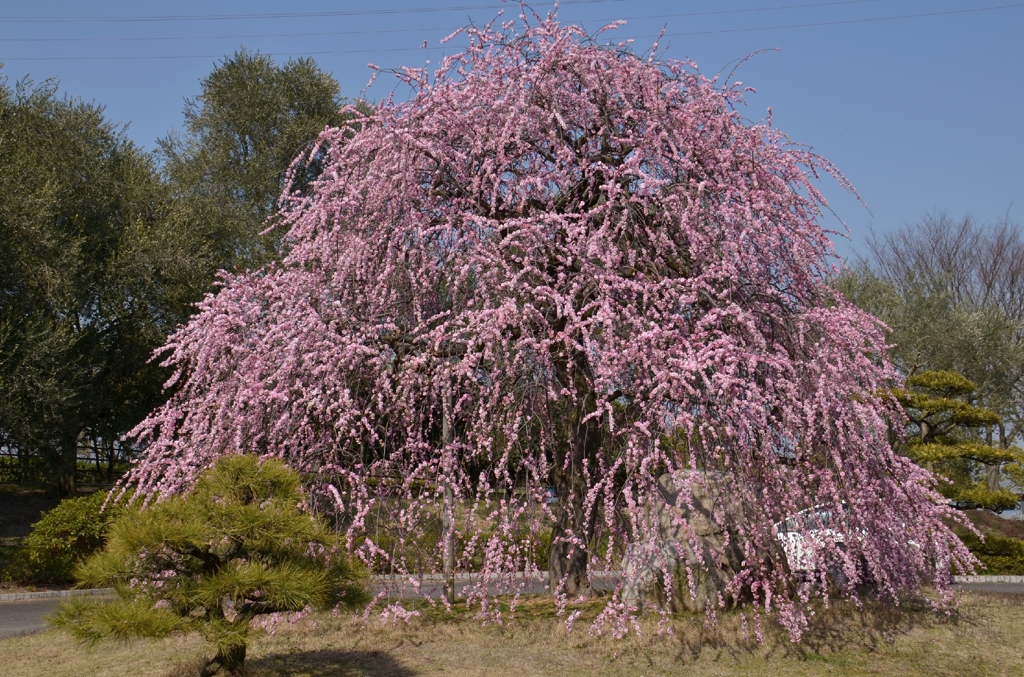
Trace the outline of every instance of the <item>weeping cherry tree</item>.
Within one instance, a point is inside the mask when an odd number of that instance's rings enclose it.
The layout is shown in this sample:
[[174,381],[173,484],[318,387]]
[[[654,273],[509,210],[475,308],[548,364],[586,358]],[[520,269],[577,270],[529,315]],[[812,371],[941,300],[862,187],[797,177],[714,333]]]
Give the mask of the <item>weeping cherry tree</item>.
[[[970,567],[971,557],[942,521],[951,515],[928,472],[894,453],[886,433],[905,421],[888,388],[897,381],[878,322],[829,289],[831,242],[819,222],[824,202],[813,181],[824,173],[849,186],[829,162],[791,141],[768,122],[750,123],[740,116],[742,84],[703,77],[694,66],[604,43],[613,25],[595,37],[556,18],[518,20],[464,31],[470,45],[435,70],[403,69],[396,75],[415,92],[403,103],[390,99],[344,128],[326,129],[308,154],[324,164],[319,180],[303,191],[287,191],[281,201],[287,251],[281,263],[250,274],[231,275],[164,347],[165,364],[176,370],[174,395],[133,432],[149,450],[130,478],[141,496],[185,491],[216,458],[245,449],[277,457],[315,477],[339,514],[352,547],[377,571],[407,573],[454,567],[481,573],[468,598],[493,611],[488,583],[513,594],[535,568],[537,536],[551,527],[548,574],[559,604],[589,592],[594,569],[616,570],[625,549],[658,538],[646,511],[665,472],[700,484],[703,471],[714,471],[745,507],[735,537],[744,559],[729,591],[777,617],[799,637],[809,596],[825,593],[826,585],[796,585],[771,525],[807,508],[832,510],[840,537],[816,550],[820,570],[845,571],[836,584],[849,596],[868,578],[893,597],[927,584],[946,586],[951,568]],[[597,622],[623,622],[629,611],[614,598]],[[425,560],[411,558],[409,544],[437,542]],[[445,526],[436,542],[425,538],[443,513]],[[558,503],[542,500],[553,485]]]

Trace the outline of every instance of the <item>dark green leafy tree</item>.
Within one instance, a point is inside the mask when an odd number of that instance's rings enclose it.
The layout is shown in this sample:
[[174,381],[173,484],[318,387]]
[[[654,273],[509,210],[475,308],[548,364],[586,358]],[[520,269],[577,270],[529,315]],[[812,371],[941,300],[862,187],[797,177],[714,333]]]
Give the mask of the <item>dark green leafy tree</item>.
[[995,447],[985,441],[980,432],[1000,424],[1001,420],[995,411],[970,403],[977,387],[960,374],[948,371],[927,371],[910,375],[906,382],[906,389],[897,394],[916,432],[909,440],[908,453],[913,460],[947,479],[939,488],[947,498],[967,506],[1000,509],[1014,506],[1017,496],[991,481],[991,473],[986,472],[987,467],[1017,461],[1018,450]]
[[[201,82],[202,92],[194,99],[186,100],[183,133],[173,133],[158,143],[164,171],[175,193],[175,218],[201,228],[219,230],[218,239],[232,244],[220,267],[256,267],[276,257],[278,234],[261,235],[276,212],[286,172],[294,159],[328,126],[344,126],[347,116],[339,111],[344,104],[337,81],[310,58],[291,60],[280,66],[269,56],[243,49],[223,61]],[[314,157],[298,169],[300,178],[313,179],[318,173],[318,159]]]
[[[160,177],[154,160],[127,140],[124,128],[104,120],[102,107],[57,96],[57,82],[0,84],[0,245],[5,261],[0,270],[0,444],[25,472],[41,463],[65,496],[74,494],[79,453],[89,448],[110,482],[120,474],[132,449],[121,444],[120,437],[162,401],[166,372],[148,359],[212,285],[218,270],[257,266],[277,255],[275,236],[262,236],[291,160],[326,126],[342,123],[337,83],[307,58],[277,67],[269,57],[242,51],[220,65],[203,83],[203,93],[186,106],[186,135],[166,138],[159,151],[166,177]],[[297,170],[308,181],[318,173],[316,156]]]
[[[10,87],[0,78],[0,249],[5,253],[0,272],[0,432],[6,451],[16,450],[22,457],[43,458],[64,495],[74,494],[77,454],[88,440],[111,445],[160,400],[163,372],[147,362],[151,352],[188,313],[177,296],[197,296],[194,287],[175,270],[160,263],[170,257],[155,244],[178,236],[161,232],[167,195],[150,158],[127,140],[123,128],[104,120],[102,107],[58,96],[55,80],[36,85],[27,80]],[[176,253],[174,266],[188,268],[194,264]]]
[[224,457],[201,477],[193,492],[130,511],[113,525],[106,548],[77,568],[79,584],[86,587],[115,587],[120,600],[110,604],[79,602],[64,605],[53,618],[54,624],[91,643],[104,639],[158,638],[179,632],[199,632],[218,649],[210,667],[236,673],[242,670],[248,643],[256,628],[254,621],[259,615],[356,605],[366,601],[360,571],[351,564],[335,535],[324,524],[301,509],[304,502],[300,476],[275,458],[259,462],[253,455]]

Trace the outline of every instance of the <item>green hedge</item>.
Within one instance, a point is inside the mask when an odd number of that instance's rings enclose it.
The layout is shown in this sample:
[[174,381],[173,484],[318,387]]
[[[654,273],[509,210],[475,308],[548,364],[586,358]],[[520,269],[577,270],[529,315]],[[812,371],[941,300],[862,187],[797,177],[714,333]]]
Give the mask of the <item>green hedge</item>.
[[[52,468],[40,457],[30,457],[26,459],[19,459],[11,457],[0,457],[0,483],[15,483],[38,484],[51,483],[53,476]],[[81,484],[109,484],[118,480],[131,467],[126,463],[116,465],[112,477],[108,477],[105,469],[98,469],[93,461],[79,461],[77,465],[77,482]]]
[[976,536],[972,534],[963,534],[961,539],[974,555],[983,563],[977,572],[982,575],[1024,575],[1024,541],[991,533],[987,533],[983,542]]
[[63,500],[57,507],[43,513],[40,521],[34,524],[31,532],[11,555],[3,574],[4,579],[16,582],[32,584],[62,584],[73,582],[73,569],[77,563],[101,548],[105,543],[107,531],[116,511],[113,507],[100,511],[106,497],[106,492],[96,492],[91,495]]

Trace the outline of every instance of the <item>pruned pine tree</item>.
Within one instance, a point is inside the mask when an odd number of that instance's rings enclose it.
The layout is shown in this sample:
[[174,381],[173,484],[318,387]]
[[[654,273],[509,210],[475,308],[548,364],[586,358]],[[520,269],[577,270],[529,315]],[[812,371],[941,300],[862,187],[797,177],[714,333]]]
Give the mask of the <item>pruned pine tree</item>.
[[304,502],[300,476],[275,458],[261,461],[250,455],[225,456],[201,478],[194,491],[133,510],[113,525],[106,548],[77,568],[78,583],[85,587],[114,587],[120,599],[111,604],[77,601],[64,605],[53,618],[53,624],[92,644],[102,639],[157,638],[180,632],[199,632],[218,649],[206,672],[222,669],[233,674],[241,671],[257,615],[357,605],[366,602],[359,569],[354,567],[327,526],[300,508]]
[[991,439],[986,439],[985,432],[1002,422],[997,412],[971,403],[976,390],[975,384],[954,371],[926,371],[910,376],[906,382],[907,389],[898,393],[916,433],[909,439],[908,452],[913,460],[947,479],[939,488],[947,498],[965,506],[1001,509],[1014,506],[1017,496],[999,485],[997,474],[988,470],[1019,460],[1020,450],[1015,448],[1006,449],[991,445]]
[[[923,369],[957,371],[976,385],[971,401],[999,414],[1000,423],[986,430],[1000,449],[1008,449],[1019,443],[1024,429],[1024,230],[1017,224],[1005,221],[985,224],[968,217],[956,219],[939,212],[868,242],[869,256],[835,282],[838,289],[856,305],[880,318],[887,326],[891,360],[906,375]],[[1017,463],[988,466],[992,486],[999,484],[1001,474],[1009,477],[1015,484],[1004,483],[1009,489],[1024,490],[1024,467]]]

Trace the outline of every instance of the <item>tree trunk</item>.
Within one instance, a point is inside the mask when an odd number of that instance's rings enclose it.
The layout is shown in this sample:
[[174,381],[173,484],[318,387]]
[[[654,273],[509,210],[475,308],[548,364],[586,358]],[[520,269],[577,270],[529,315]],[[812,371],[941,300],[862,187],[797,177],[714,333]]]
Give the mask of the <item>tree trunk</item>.
[[63,443],[57,451],[56,476],[57,491],[61,497],[72,497],[76,495],[77,462],[78,450],[78,434],[62,442]]
[[[454,491],[450,484],[445,484],[443,491],[442,521],[443,557],[443,592],[445,600],[450,604],[455,602],[455,581],[454,577],[455,563],[455,537],[454,533],[455,511]],[[450,393],[444,397],[444,404],[442,424],[442,441],[445,449],[452,443],[452,426],[451,417],[452,399]]]
[[[556,484],[561,505],[558,519],[553,527],[549,558],[549,584],[553,594],[564,593],[571,597],[586,596],[592,592],[588,574],[589,544],[593,537],[594,529],[593,521],[584,515],[584,494],[578,491],[571,492],[569,481],[563,481]],[[565,540],[570,534],[584,541],[581,545]]]
[[456,594],[454,573],[455,565],[454,518],[454,493],[451,487],[446,485],[444,489],[443,522],[442,526],[443,548],[443,575],[444,581],[443,590],[444,598],[449,604],[454,603]]
[[[987,466],[986,471],[986,483],[988,491],[999,491],[1001,487],[1000,464],[996,463]],[[1004,426],[1001,424],[997,427],[998,431],[998,436],[999,448],[1004,451],[1008,446]],[[991,432],[989,432],[989,443],[991,446]]]
[[[921,436],[922,442],[927,443],[932,442],[932,432],[928,423],[922,420],[919,424],[921,431]],[[927,461],[925,465],[928,472],[933,474],[935,473],[933,461]]]
[[998,464],[991,464],[986,467],[986,481],[987,489],[992,492],[999,491],[1001,483],[1000,476],[1000,468]]
[[202,677],[207,677],[218,674],[221,670],[230,675],[239,675],[244,674],[244,664],[246,653],[246,644],[234,645],[219,648],[216,656],[206,668],[201,673]]
[[593,418],[587,418],[596,408],[595,398],[588,375],[589,367],[585,357],[578,354],[571,374],[562,364],[559,369],[560,382],[571,386],[577,394],[576,402],[569,411],[562,458],[557,458],[554,482],[558,494],[559,514],[553,529],[549,557],[549,585],[553,595],[564,593],[570,596],[588,596],[591,592],[588,570],[590,548],[595,532],[596,505],[586,511],[585,502],[588,489],[583,460],[588,459],[592,462],[597,458],[602,442],[602,426]]

